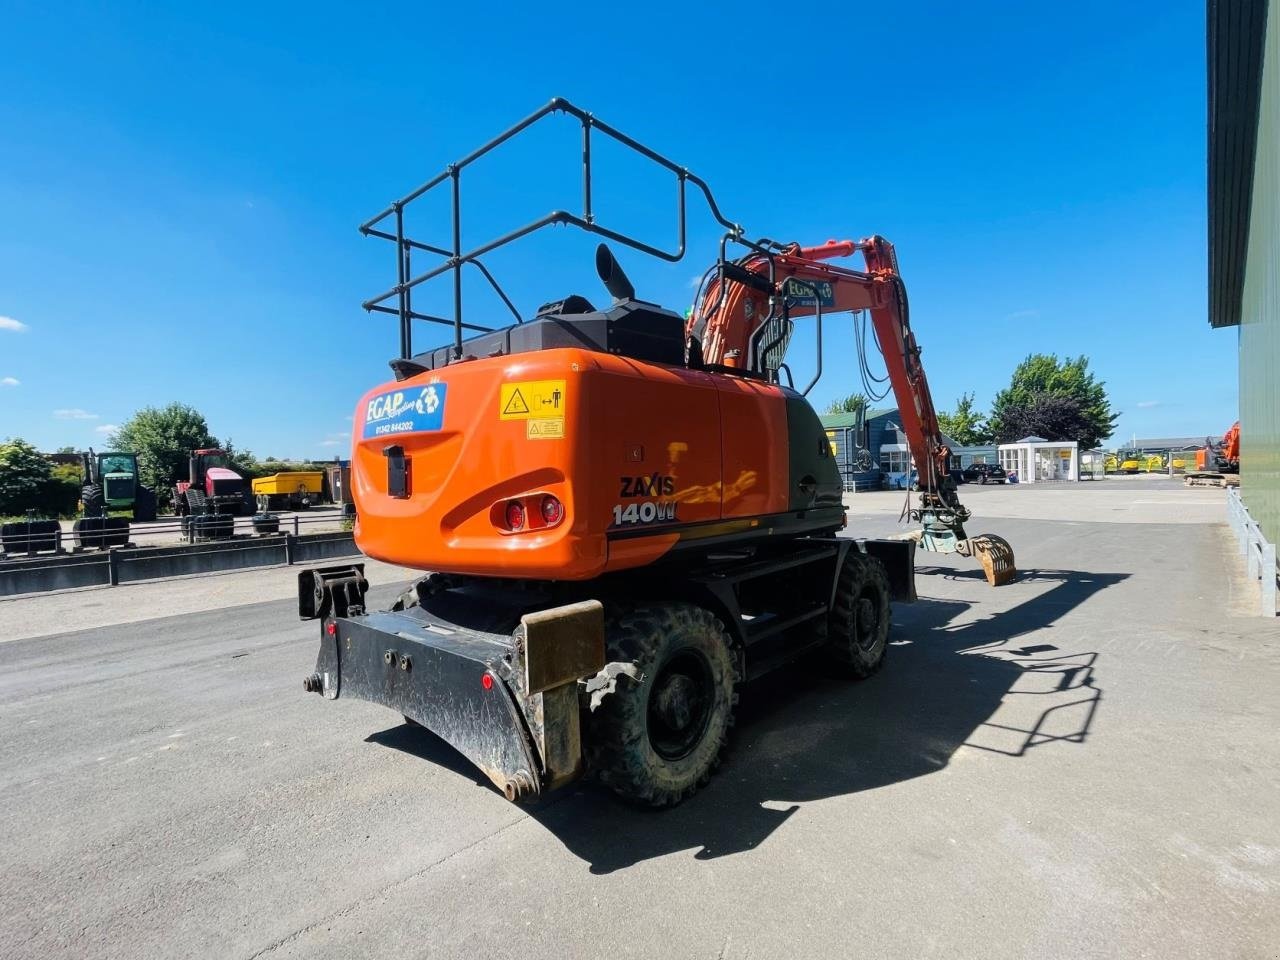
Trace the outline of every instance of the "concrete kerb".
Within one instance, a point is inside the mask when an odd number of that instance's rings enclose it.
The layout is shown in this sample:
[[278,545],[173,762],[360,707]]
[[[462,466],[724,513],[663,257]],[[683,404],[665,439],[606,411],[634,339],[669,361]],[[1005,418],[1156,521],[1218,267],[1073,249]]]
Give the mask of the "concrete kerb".
[[110,586],[147,580],[195,575],[266,566],[287,565],[353,556],[359,553],[349,531],[295,535],[290,533],[171,547],[123,547],[95,553],[38,557],[8,561],[0,565],[0,598],[97,586]]

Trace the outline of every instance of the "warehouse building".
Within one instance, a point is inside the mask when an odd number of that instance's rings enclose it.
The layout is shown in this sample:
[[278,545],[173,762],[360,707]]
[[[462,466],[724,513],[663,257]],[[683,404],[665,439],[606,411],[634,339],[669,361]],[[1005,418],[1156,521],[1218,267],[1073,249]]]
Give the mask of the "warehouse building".
[[1213,328],[1237,328],[1239,362],[1241,497],[1271,544],[1280,541],[1280,394],[1276,372],[1280,365],[1280,11],[1268,9],[1268,0],[1210,0],[1208,7],[1208,167],[1209,322]]
[[[909,481],[913,467],[906,436],[902,431],[897,407],[869,409],[863,413],[828,414],[821,417],[847,491],[904,487]],[[944,439],[953,450],[951,468],[958,471],[975,463],[998,463],[998,451],[995,445],[961,447],[944,435]]]

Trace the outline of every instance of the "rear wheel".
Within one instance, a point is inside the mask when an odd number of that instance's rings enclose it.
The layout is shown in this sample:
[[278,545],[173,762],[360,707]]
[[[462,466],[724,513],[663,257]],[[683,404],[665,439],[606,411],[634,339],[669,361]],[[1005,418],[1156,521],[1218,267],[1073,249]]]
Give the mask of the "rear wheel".
[[589,769],[614,792],[631,801],[656,807],[679,803],[705,784],[717,764],[729,730],[736,701],[736,672],[728,635],[721,621],[707,610],[685,603],[639,605],[611,615],[606,631],[608,660],[632,664],[634,676],[624,673],[615,678],[616,688],[587,713],[587,759]]
[[103,488],[100,484],[89,484],[82,487],[83,512],[85,516],[95,517],[105,515],[105,504]]
[[155,493],[151,490],[141,486],[137,486],[133,508],[133,521],[144,522],[157,520],[157,506]]
[[828,644],[832,654],[856,679],[869,676],[881,667],[887,647],[890,624],[890,590],[887,573],[881,562],[850,549],[839,575],[834,605],[828,617]]

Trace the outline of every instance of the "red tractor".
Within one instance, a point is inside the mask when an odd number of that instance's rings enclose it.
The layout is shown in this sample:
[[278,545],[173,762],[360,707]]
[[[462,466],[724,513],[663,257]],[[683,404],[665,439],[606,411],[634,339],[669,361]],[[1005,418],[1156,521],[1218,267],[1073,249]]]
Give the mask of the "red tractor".
[[190,456],[188,479],[177,483],[173,489],[174,513],[179,516],[215,514],[236,516],[253,514],[255,508],[249,481],[230,468],[227,451],[215,448],[193,450]]

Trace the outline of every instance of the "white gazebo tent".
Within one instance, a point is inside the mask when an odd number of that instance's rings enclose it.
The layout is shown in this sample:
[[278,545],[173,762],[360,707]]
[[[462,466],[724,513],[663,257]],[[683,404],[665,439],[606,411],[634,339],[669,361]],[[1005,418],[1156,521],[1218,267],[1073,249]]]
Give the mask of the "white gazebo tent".
[[1041,437],[1029,436],[1015,443],[999,444],[998,451],[1000,464],[1009,474],[1016,474],[1017,480],[1022,483],[1073,482],[1079,480],[1079,458],[1078,443],[1074,441],[1048,441]]

